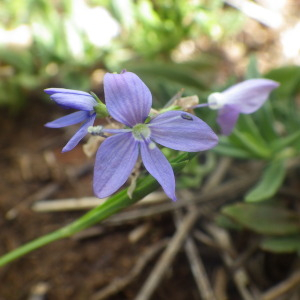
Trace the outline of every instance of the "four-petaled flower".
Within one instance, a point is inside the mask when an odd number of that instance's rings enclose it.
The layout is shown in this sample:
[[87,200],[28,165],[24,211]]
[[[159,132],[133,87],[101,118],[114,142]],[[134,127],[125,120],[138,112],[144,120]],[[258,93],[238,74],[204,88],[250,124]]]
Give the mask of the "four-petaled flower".
[[147,120],[152,104],[152,97],[148,88],[138,76],[130,72],[126,72],[119,74],[106,74],[104,78],[104,90],[107,109],[110,115],[117,121],[125,125],[125,129],[105,129],[101,132],[106,132],[115,134],[106,139],[100,146],[97,152],[94,173],[94,192],[100,199],[109,196],[121,187],[127,180],[140,154],[144,165],[148,171],[160,184],[169,198],[176,201],[175,188],[175,180],[172,168],[168,161],[158,147],[157,144],[177,150],[192,152],[207,150],[215,146],[218,142],[218,138],[208,125],[197,117],[188,113],[181,111],[170,111],[159,114],[148,122]]
[[[232,131],[236,123],[240,113],[247,114],[253,113],[261,107],[267,99],[272,90],[280,86],[277,82],[267,79],[250,79],[232,86],[221,93],[213,93],[208,98],[208,106],[212,109],[218,109],[219,111],[217,121],[221,129],[222,134],[229,135]],[[200,104],[198,107],[205,106]]]
[[88,127],[93,125],[96,118],[97,113],[100,107],[104,106],[104,104],[97,102],[93,96],[85,92],[81,91],[68,89],[58,88],[49,88],[44,91],[51,96],[49,97],[59,105],[68,109],[75,109],[80,110],[45,124],[46,127],[55,128],[60,128],[79,123],[84,122],[77,132],[74,135],[64,147],[62,151],[63,152],[69,151],[73,149],[88,132]]

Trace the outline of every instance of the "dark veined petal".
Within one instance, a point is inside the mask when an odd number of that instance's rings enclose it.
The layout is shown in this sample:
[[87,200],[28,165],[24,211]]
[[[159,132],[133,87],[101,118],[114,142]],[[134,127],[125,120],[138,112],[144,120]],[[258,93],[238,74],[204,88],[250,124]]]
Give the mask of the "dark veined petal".
[[115,74],[107,73],[104,77],[104,86],[105,100],[108,111],[114,119],[130,127],[132,127],[138,123],[143,123],[147,117],[150,111],[152,103],[152,96],[148,88],[138,76],[130,72],[125,72],[121,74]]
[[218,113],[217,122],[221,128],[221,133],[224,135],[229,135],[232,131],[238,119],[239,113],[234,107],[229,105],[225,105]]
[[257,110],[262,106],[269,96],[273,89],[277,88],[279,85],[278,83],[272,80],[266,79],[251,79],[234,85],[221,93],[225,98],[225,103],[235,107],[235,109],[242,113],[247,114],[253,113]]
[[108,197],[120,188],[127,180],[137,160],[139,151],[138,144],[132,136],[132,132],[128,133],[123,133],[112,136],[106,139],[100,146],[97,153],[94,171],[94,177],[93,181],[94,191],[97,197],[102,198]]
[[67,126],[76,124],[82,122],[88,118],[90,116],[88,112],[84,111],[78,111],[62,117],[50,122],[46,123],[45,126],[51,128],[59,128]]
[[92,96],[88,93],[83,91],[69,89],[59,88],[48,88],[44,90],[48,95],[57,94],[55,93],[72,94],[79,95]]
[[95,106],[97,105],[97,101],[90,95],[86,93],[84,94],[63,93],[53,93],[55,94],[51,94],[50,98],[58,104],[66,108],[70,108],[75,109],[86,111],[93,111]]
[[72,150],[80,141],[88,132],[88,127],[93,125],[94,122],[96,117],[96,114],[92,114],[87,120],[79,129],[73,136],[65,146],[62,150],[62,152],[66,152]]
[[217,145],[218,141],[218,137],[206,123],[194,115],[181,111],[169,111],[164,113],[160,114],[150,121],[149,126],[151,130],[151,137],[155,142],[172,149],[190,152],[195,152],[207,150]]
[[140,142],[141,154],[144,166],[147,170],[159,183],[162,187],[167,196],[176,202],[175,187],[175,179],[172,167],[166,158],[161,151],[157,147],[154,142],[144,141],[145,142]]

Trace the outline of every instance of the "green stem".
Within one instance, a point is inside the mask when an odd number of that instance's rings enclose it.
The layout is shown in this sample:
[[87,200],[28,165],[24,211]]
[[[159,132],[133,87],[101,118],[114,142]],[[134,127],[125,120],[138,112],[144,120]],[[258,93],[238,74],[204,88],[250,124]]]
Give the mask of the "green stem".
[[[148,176],[140,180],[139,181],[131,199],[127,193],[127,189],[123,190],[110,198],[103,204],[91,210],[81,217],[72,223],[47,235],[43,236],[25,244],[22,246],[0,257],[0,266],[3,266],[12,261],[32,251],[57,240],[68,237],[103,220],[138,201],[159,187],[158,183],[152,176],[148,175]],[[195,154],[185,153],[180,155],[175,159],[171,163],[175,173],[179,172]]]

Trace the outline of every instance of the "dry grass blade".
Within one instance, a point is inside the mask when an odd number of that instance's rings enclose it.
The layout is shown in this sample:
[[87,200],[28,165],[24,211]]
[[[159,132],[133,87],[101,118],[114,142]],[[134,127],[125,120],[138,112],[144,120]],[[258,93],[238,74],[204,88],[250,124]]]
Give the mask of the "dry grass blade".
[[297,287],[299,287],[300,283],[300,271],[295,271],[290,277],[276,285],[267,291],[261,296],[260,300],[274,300],[286,293]]
[[192,238],[188,238],[185,245],[185,250],[188,254],[188,258],[190,262],[191,267],[197,286],[199,291],[201,295],[201,299],[206,300],[216,300],[214,293],[209,281],[203,262],[200,255],[198,253],[195,243]]
[[[196,244],[191,236],[189,236],[186,241],[184,248],[190,263],[191,270],[198,288],[202,300],[214,300],[216,299],[206,271],[202,260],[197,250]],[[232,160],[229,158],[222,158],[218,166],[215,170],[210,176],[205,184],[202,189],[202,192],[207,192],[211,191],[214,187],[218,186],[225,176],[230,165]],[[176,225],[179,226],[182,216],[179,211],[175,214],[176,220]],[[191,211],[198,208],[194,205],[190,205],[189,210]]]
[[[219,200],[223,203],[228,200],[238,196],[254,184],[257,178],[257,174],[251,174],[251,176],[243,177],[238,179],[234,179],[228,182],[221,185],[216,189],[206,192],[192,196],[190,199],[183,199],[176,202],[172,202],[164,203],[157,205],[145,208],[137,207],[133,210],[128,211],[117,214],[109,218],[105,223],[119,223],[121,224],[125,222],[160,214],[175,210],[182,207],[185,207],[192,204],[200,204],[203,206],[213,202]],[[213,204],[214,208],[216,206]]]
[[[104,203],[109,198],[100,199],[96,197],[83,197],[81,198],[67,198],[63,199],[39,201],[35,203],[32,207],[33,210],[37,212],[52,212],[61,211],[82,210],[91,209],[100,205]],[[150,194],[134,205],[146,205],[160,203],[165,201],[169,201],[169,199],[164,192],[157,191]]]
[[183,220],[178,229],[172,238],[163,254],[161,256],[155,266],[150,275],[147,279],[145,283],[135,299],[138,300],[149,300],[158,285],[161,281],[166,271],[171,264],[177,253],[180,248],[185,240],[188,233],[193,226],[199,215],[199,211],[195,210],[187,215]]
[[160,251],[167,245],[169,241],[168,239],[165,239],[152,246],[147,249],[138,259],[135,265],[132,270],[128,274],[128,275],[122,278],[118,278],[114,280],[111,284],[107,286],[98,292],[94,294],[91,298],[91,300],[101,300],[106,299],[111,296],[119,292],[127,286],[142,272],[144,268],[155,255]]
[[[184,248],[185,251],[190,264],[191,271],[193,275],[200,295],[202,300],[216,300],[210,283],[203,263],[193,239],[190,234],[187,238]],[[183,216],[180,211],[176,211],[174,215],[175,215],[175,223],[177,228],[180,226]],[[194,206],[193,209],[197,209]]]
[[[223,260],[226,266],[231,269],[234,264],[234,261],[236,254],[229,236],[227,232],[221,228],[220,228],[213,224],[208,224],[207,227],[208,230],[214,238],[215,240],[223,250],[221,254]],[[249,284],[249,278],[245,268],[241,267],[236,268],[233,272],[233,279],[240,294],[243,300],[253,300],[255,299],[247,288]]]

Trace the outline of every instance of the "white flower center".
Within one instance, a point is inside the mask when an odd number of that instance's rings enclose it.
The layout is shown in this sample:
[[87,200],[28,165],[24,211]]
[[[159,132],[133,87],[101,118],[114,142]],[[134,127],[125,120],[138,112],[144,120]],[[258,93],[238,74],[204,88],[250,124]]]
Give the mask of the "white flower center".
[[132,132],[135,139],[138,140],[143,140],[149,138],[151,134],[151,131],[147,124],[137,124],[132,128]]
[[212,109],[220,109],[224,106],[225,102],[225,98],[222,93],[220,93],[216,92],[209,95],[208,100],[208,106]]
[[100,125],[96,126],[89,126],[87,130],[88,132],[89,133],[93,135],[99,135],[103,134],[103,131],[102,131],[104,127]]

